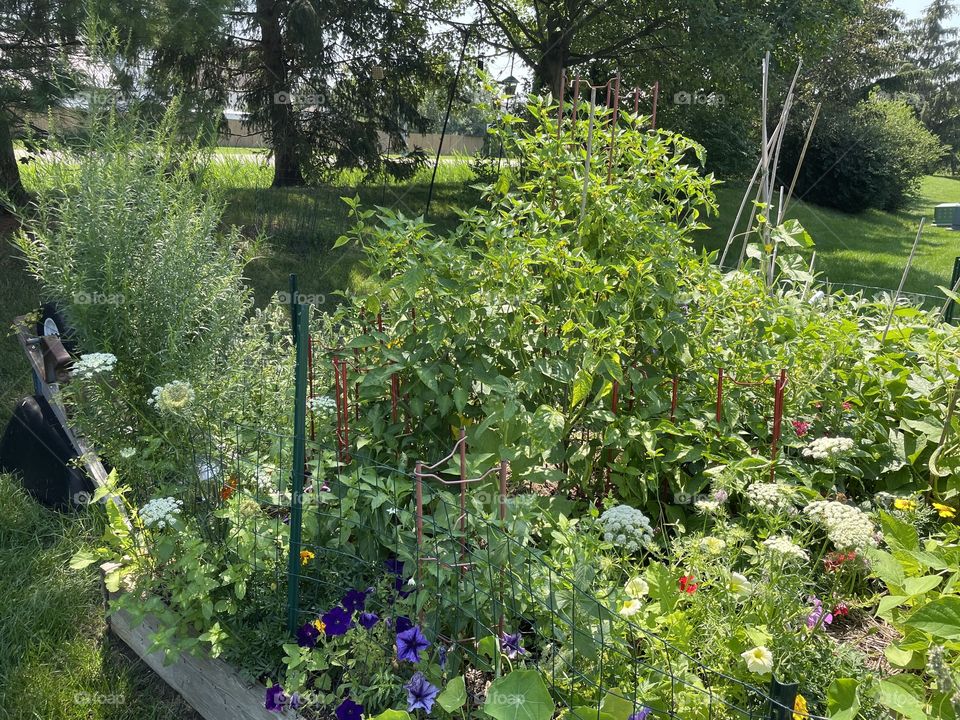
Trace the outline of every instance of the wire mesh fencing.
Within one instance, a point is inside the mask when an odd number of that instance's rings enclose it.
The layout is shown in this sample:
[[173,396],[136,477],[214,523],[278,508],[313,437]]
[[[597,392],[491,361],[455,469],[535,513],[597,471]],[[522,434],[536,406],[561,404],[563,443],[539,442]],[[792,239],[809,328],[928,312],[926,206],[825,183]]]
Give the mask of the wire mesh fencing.
[[337,400],[318,403],[323,387],[310,387],[308,314],[305,306],[293,305],[291,317],[296,357],[292,427],[278,431],[223,422],[196,452],[216,472],[199,474],[190,501],[208,536],[234,563],[248,565],[248,601],[261,626],[285,630],[290,636],[344,603],[345,592],[361,598],[364,610],[397,629],[413,623],[423,630],[452,672],[473,672],[472,698],[480,703],[488,681],[519,665],[540,670],[561,713],[585,720],[609,720],[615,707],[643,718],[784,718],[817,716],[792,713],[797,686],[778,684],[766,691],[706,664],[618,611],[589,563],[564,568],[545,547],[525,505],[536,504],[547,488],[521,487],[504,459],[469,455],[465,431],[441,460],[409,460],[400,452],[390,464],[342,431],[342,420],[356,409],[344,399],[359,391],[338,375],[344,360],[335,358],[330,377]]

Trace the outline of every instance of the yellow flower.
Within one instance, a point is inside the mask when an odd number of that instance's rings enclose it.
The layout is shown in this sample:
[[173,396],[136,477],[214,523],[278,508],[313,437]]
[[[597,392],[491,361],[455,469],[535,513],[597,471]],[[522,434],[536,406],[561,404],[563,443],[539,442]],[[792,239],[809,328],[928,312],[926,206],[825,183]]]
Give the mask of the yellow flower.
[[311,623],[318,631],[321,635],[325,633],[325,623],[320,619],[316,619]]
[[311,551],[307,550],[300,551],[300,559],[302,565],[306,565],[315,558],[315,554]]
[[640,600],[636,599],[632,599],[624,602],[619,612],[622,617],[630,617],[637,614],[642,608],[642,604]]
[[793,720],[806,720],[809,716],[808,707],[805,699],[802,695],[797,694],[794,704],[793,711]]
[[910,499],[904,498],[897,498],[894,502],[894,507],[899,510],[907,511],[911,511],[916,510],[917,506],[916,501]]
[[705,550],[711,554],[718,554],[722,553],[726,546],[726,542],[719,538],[709,536],[701,539],[701,545]]
[[770,674],[773,670],[774,663],[774,659],[770,650],[764,646],[759,646],[741,653],[741,657],[746,661],[747,668],[750,672],[762,675]]
[[956,510],[950,506],[933,501],[932,506],[938,513],[941,518],[954,518],[956,515]]

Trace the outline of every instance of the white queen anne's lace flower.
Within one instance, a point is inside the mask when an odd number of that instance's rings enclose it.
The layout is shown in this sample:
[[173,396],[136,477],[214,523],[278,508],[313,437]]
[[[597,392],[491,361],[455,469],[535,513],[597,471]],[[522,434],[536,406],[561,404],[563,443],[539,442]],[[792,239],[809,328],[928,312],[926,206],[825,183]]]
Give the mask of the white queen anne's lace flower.
[[146,526],[162,529],[174,523],[182,507],[182,501],[169,497],[151,499],[138,512],[140,518]]
[[816,501],[809,504],[803,511],[813,519],[823,525],[829,538],[838,550],[852,549],[861,551],[868,547],[876,546],[875,529],[868,515],[858,508],[836,501]]
[[183,416],[187,415],[195,400],[195,392],[188,382],[177,380],[155,388],[152,393],[152,397],[148,402],[160,412],[164,414]]
[[619,505],[604,512],[599,519],[604,531],[604,539],[609,542],[613,542],[632,552],[648,545],[652,542],[653,530],[647,517],[641,511],[627,505]]
[[848,453],[854,449],[854,440],[844,437],[821,437],[811,442],[802,452],[803,456],[815,460],[827,460],[834,459]]
[[764,541],[763,545],[769,550],[786,557],[801,560],[807,560],[808,556],[807,552],[787,538],[783,536],[773,536]]
[[747,489],[747,498],[751,505],[761,512],[774,515],[795,513],[789,488],[779,483],[764,483],[758,482],[750,485]]
[[115,367],[117,359],[113,354],[107,353],[87,353],[82,356],[73,364],[71,372],[74,377],[79,378],[88,378],[103,373],[110,373]]
[[328,396],[319,396],[311,398],[308,402],[308,406],[311,411],[318,415],[330,415],[336,410],[337,404],[336,400],[332,397]]

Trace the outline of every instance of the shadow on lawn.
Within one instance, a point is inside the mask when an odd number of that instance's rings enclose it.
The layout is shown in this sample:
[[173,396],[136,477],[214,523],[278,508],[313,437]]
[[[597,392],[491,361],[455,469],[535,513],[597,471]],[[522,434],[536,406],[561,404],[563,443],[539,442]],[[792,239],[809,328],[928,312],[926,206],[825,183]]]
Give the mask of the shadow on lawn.
[[[298,273],[300,291],[306,295],[320,296],[327,301],[316,303],[329,307],[336,303],[335,292],[362,283],[363,275],[355,265],[361,254],[353,247],[347,246],[333,250],[333,243],[353,225],[342,197],[359,196],[362,207],[384,206],[411,217],[423,214],[429,190],[429,183],[364,185],[356,187],[329,186],[290,188],[236,188],[229,191],[229,201],[223,222],[240,226],[249,234],[264,233],[267,239],[260,258],[250,264],[248,272],[258,305],[265,304],[273,293],[287,290],[289,273]],[[428,219],[437,233],[444,233],[456,227],[459,222],[458,210],[467,208],[479,202],[479,193],[461,182],[440,182],[435,185]]]

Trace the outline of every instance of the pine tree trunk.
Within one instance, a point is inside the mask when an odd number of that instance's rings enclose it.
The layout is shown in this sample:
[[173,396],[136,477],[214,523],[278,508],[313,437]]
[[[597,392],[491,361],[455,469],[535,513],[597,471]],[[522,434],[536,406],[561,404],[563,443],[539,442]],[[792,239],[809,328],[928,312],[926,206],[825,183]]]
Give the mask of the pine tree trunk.
[[284,53],[281,23],[276,0],[257,0],[257,17],[261,33],[261,49],[265,80],[269,93],[270,106],[268,136],[272,146],[274,158],[274,170],[273,187],[304,185],[301,164],[301,143],[296,125],[293,105],[289,102],[291,90]]
[[21,182],[18,163],[14,152],[13,141],[9,119],[5,112],[0,108],[0,214],[9,209],[6,205],[11,202],[15,207],[24,205],[28,200],[28,196]]

